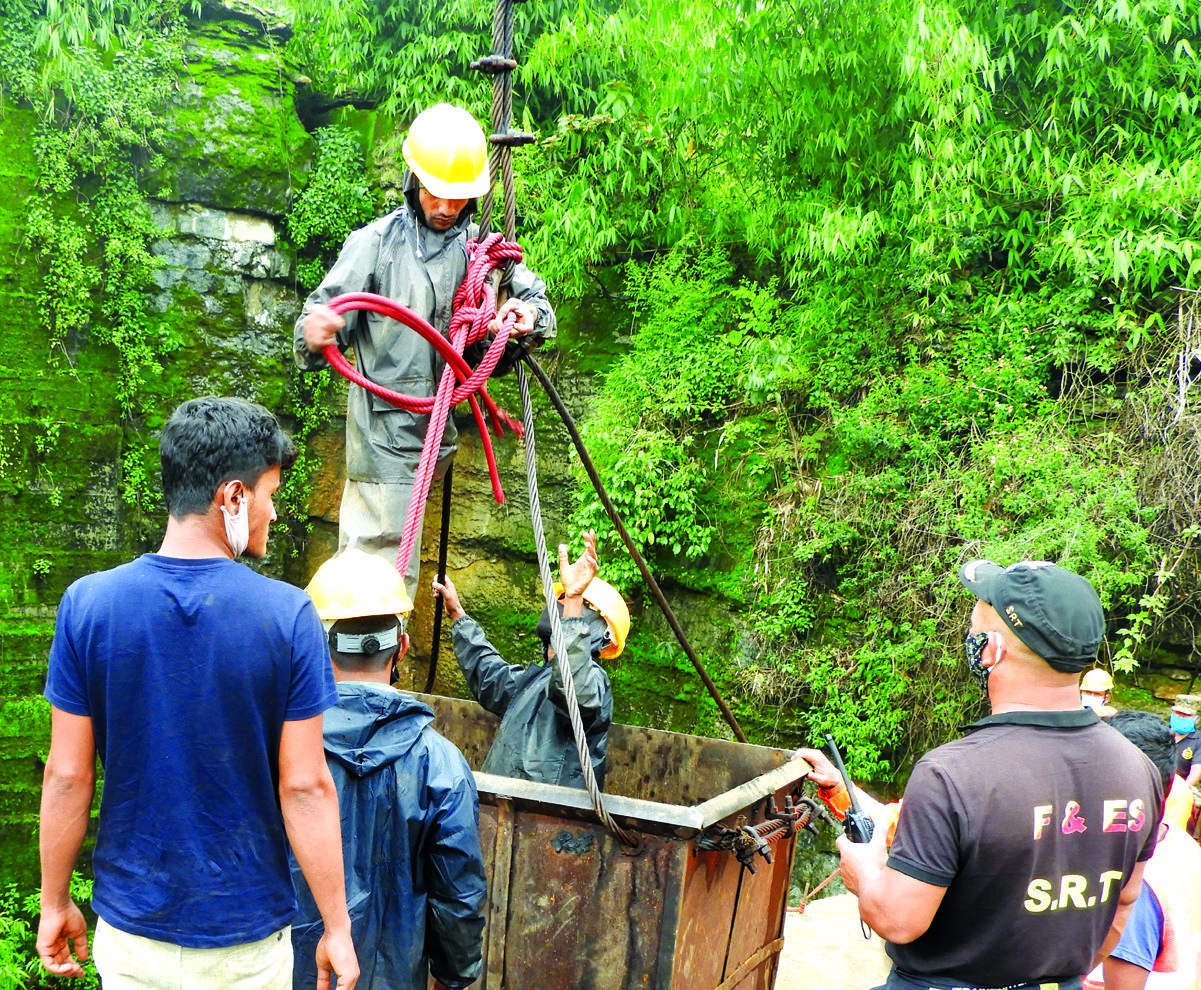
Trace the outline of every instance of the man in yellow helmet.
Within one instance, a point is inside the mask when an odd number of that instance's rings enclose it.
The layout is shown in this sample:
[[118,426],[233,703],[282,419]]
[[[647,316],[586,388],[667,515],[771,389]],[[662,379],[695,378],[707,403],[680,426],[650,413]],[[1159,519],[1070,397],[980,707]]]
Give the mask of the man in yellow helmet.
[[[456,657],[474,697],[484,708],[502,718],[492,747],[481,768],[483,772],[578,788],[585,786],[571,725],[560,671],[551,644],[550,616],[544,611],[537,628],[543,643],[543,661],[524,667],[506,663],[485,636],[479,624],[464,612],[453,584],[448,578],[444,583],[434,582],[434,591],[444,599],[447,616],[452,622],[452,636]],[[584,533],[585,551],[574,563],[568,563],[567,546],[559,545],[562,628],[578,704],[598,785],[603,785],[606,766],[607,734],[612,718],[612,691],[609,678],[596,659],[617,657],[622,652],[629,629],[629,613],[619,593],[597,577],[598,565],[594,532]]]
[[[427,706],[390,686],[391,670],[410,645],[405,626],[412,606],[400,575],[392,565],[355,547],[338,553],[319,568],[307,589],[327,630],[339,704],[325,713],[323,724],[325,757],[337,789],[352,930],[361,968],[359,987],[369,990],[425,990],[432,975],[434,990],[456,990],[477,981],[481,967],[485,876],[478,832],[478,798],[472,773],[459,750],[432,728],[433,712]],[[322,924],[302,874],[292,865],[300,913],[291,930],[296,960],[294,990],[309,990],[313,985],[310,947],[320,938]]]
[[[440,103],[415,117],[402,149],[407,168],[403,184],[404,203],[398,210],[349,235],[333,268],[307,300],[294,328],[294,356],[302,371],[320,370],[328,365],[320,354],[328,344],[354,349],[358,367],[368,378],[393,390],[416,396],[433,396],[445,364],[434,348],[416,333],[379,314],[356,310],[340,316],[325,304],[341,293],[367,291],[383,295],[419,314],[445,335],[450,325],[453,298],[467,271],[466,243],[479,232],[472,220],[479,198],[490,190],[487,138],[467,110]],[[339,547],[356,546],[394,561],[430,416],[401,410],[353,385],[346,406],[346,480],[341,501]],[[519,263],[502,286],[509,296],[500,312],[516,314],[515,336],[494,374],[507,370],[525,349],[554,335],[555,318],[540,278]],[[439,474],[445,471],[456,449],[457,430],[452,417],[447,422],[439,453]],[[406,575],[408,594],[414,596],[421,558],[418,541]]]
[[1101,719],[1107,719],[1116,713],[1117,709],[1109,704],[1114,684],[1113,676],[1102,668],[1094,667],[1085,672],[1080,681],[1079,688],[1082,707],[1091,708]]

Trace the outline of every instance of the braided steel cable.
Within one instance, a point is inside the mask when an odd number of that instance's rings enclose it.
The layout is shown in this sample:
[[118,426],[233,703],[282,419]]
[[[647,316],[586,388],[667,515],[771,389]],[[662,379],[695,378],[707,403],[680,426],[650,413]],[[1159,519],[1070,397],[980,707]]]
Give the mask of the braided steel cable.
[[[495,185],[502,170],[502,153],[509,150],[494,143],[489,149],[489,166],[491,185],[481,204],[480,228],[482,233],[487,232],[491,227],[495,198]],[[511,86],[510,73],[506,71],[493,76],[491,120],[494,133],[504,133],[508,128],[505,106],[505,88],[503,80],[509,80],[509,116],[511,116]],[[492,54],[511,58],[511,42],[509,48],[505,47],[506,32],[505,27],[506,18],[511,23],[512,14],[511,1],[497,0],[493,12],[492,35]]]
[[554,589],[540,507],[537,477],[534,422],[528,382],[524,367],[517,365],[516,370],[522,403],[522,416],[524,427],[526,471],[531,519],[536,543],[538,563],[545,602],[551,625],[551,641],[562,680],[571,724],[587,790],[594,809],[604,825],[626,846],[637,847],[638,841],[621,828],[605,809],[601,792],[596,781],[564,640],[557,599]]

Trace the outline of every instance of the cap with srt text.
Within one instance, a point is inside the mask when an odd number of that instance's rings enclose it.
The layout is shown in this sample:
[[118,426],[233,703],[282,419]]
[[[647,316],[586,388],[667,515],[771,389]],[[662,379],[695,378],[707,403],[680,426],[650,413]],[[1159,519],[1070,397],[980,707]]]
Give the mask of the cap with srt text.
[[978,598],[993,607],[1023,644],[1058,671],[1076,673],[1094,662],[1105,629],[1104,613],[1099,597],[1089,580],[1047,561],[1023,561],[1004,568],[989,560],[973,560],[962,566],[958,576],[962,584]]

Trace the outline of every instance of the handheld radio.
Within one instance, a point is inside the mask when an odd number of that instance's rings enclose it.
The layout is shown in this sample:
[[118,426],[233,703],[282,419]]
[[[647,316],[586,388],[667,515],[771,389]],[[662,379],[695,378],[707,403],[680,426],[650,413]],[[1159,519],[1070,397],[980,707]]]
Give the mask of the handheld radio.
[[844,818],[844,833],[850,841],[858,843],[869,843],[874,833],[875,823],[869,815],[863,811],[855,796],[855,790],[848,775],[839,751],[831,735],[827,733],[825,737],[829,746],[834,761],[841,775],[849,797],[850,807]]

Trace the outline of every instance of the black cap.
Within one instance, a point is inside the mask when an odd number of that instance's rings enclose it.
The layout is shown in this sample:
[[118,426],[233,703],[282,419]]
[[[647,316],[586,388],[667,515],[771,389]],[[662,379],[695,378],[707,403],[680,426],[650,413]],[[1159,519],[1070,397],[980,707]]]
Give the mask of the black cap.
[[1047,561],[1023,561],[1004,568],[989,560],[973,560],[962,566],[958,575],[960,582],[977,597],[993,607],[1020,640],[1053,668],[1062,672],[1078,672],[1094,662],[1105,630],[1104,612],[1099,597],[1089,580]]

